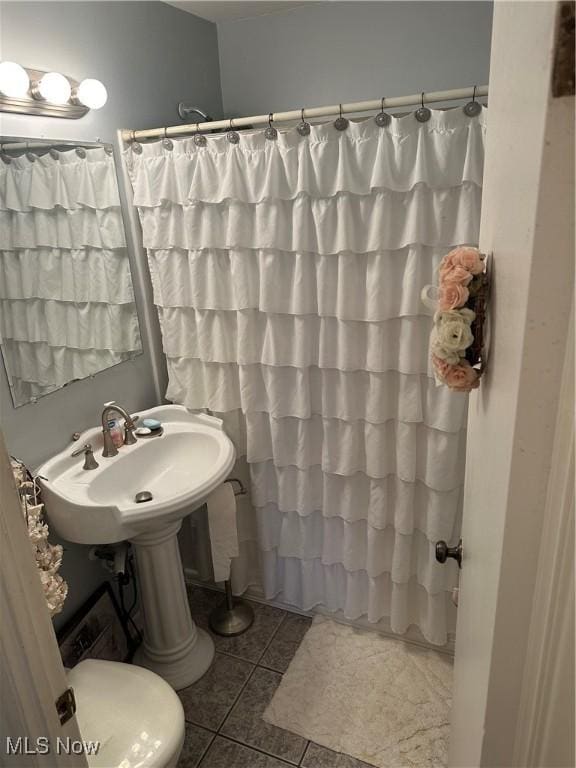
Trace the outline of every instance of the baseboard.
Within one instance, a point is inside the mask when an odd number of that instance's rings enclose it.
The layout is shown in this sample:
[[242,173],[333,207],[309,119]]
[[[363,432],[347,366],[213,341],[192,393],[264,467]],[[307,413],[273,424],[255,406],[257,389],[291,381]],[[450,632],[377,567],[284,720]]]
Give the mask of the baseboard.
[[[316,615],[323,615],[335,621],[360,629],[375,632],[385,636],[452,656],[454,655],[455,643],[455,636],[450,633],[448,642],[443,646],[437,646],[428,642],[416,627],[410,627],[404,635],[398,635],[391,630],[389,624],[384,620],[374,623],[362,618],[353,620],[345,617],[341,611],[331,612],[321,607],[317,607],[311,611],[301,610],[294,606],[275,599],[266,599],[260,587],[251,586],[242,594],[250,600],[281,609],[294,614],[312,617]],[[223,593],[223,588],[219,587],[212,582],[201,581],[198,577],[198,572],[193,569],[184,568],[185,583]]]

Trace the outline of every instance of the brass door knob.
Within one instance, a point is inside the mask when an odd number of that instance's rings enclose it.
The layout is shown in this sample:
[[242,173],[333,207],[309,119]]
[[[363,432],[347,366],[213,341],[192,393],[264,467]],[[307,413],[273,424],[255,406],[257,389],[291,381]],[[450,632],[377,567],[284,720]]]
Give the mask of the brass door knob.
[[441,540],[436,543],[435,554],[436,552],[436,560],[440,563],[445,563],[448,558],[454,558],[457,562],[460,569],[462,566],[462,539],[460,539],[458,545],[455,547],[449,547],[445,541]]

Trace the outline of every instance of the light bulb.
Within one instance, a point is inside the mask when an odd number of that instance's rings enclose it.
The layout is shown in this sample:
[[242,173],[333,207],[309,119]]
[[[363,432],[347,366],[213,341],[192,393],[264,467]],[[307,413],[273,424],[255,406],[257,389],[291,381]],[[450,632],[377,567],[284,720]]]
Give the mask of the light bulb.
[[77,98],[82,104],[91,109],[99,109],[106,103],[108,96],[106,88],[99,80],[89,78],[83,80],[80,84],[77,91]]
[[8,61],[0,62],[0,92],[7,97],[20,98],[26,96],[30,85],[29,77],[26,71],[23,67],[16,63]]
[[54,72],[50,72],[42,76],[38,83],[37,90],[41,97],[48,102],[55,104],[64,104],[69,101],[71,94],[71,86],[66,77],[59,73]]

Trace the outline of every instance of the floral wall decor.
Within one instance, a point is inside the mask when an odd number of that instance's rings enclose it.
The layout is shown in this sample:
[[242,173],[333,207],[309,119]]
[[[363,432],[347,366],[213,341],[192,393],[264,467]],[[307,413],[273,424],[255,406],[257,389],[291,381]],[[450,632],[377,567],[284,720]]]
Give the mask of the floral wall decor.
[[484,324],[488,297],[489,281],[486,257],[473,247],[463,246],[452,250],[440,261],[438,286],[426,286],[422,292],[422,300],[430,308],[435,310],[433,328],[430,339],[431,360],[437,384],[444,384],[454,391],[469,392],[479,386],[480,379],[485,367],[484,342]]
[[29,538],[35,555],[36,564],[43,589],[47,606],[51,616],[60,613],[68,592],[68,585],[58,573],[62,563],[63,549],[61,545],[53,545],[48,542],[49,531],[48,526],[44,521],[44,505],[38,501],[38,491],[35,483],[24,464],[12,458],[11,463],[16,483],[23,515],[27,525]]

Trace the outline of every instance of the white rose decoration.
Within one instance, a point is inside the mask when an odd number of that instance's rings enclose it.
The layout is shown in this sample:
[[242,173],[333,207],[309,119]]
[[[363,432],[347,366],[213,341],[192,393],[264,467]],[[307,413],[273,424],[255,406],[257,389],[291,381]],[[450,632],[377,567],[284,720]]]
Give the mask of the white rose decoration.
[[465,350],[473,343],[473,335],[470,327],[475,317],[475,313],[469,309],[462,309],[437,312],[434,318],[434,329],[432,334],[431,343],[432,352],[438,357],[451,364],[457,364],[464,355]]

